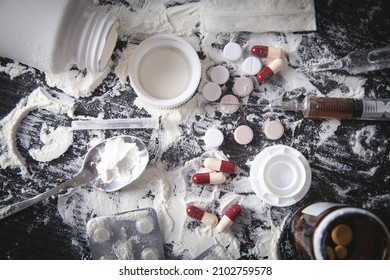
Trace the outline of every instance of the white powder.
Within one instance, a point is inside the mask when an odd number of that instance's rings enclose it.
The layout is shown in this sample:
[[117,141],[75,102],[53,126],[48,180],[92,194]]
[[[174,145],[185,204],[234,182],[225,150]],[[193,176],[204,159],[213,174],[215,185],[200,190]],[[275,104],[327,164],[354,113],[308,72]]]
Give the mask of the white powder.
[[[221,48],[214,47],[237,39],[237,33],[205,33],[199,38],[193,34],[198,28],[200,3],[173,6],[168,8],[160,1],[145,1],[141,10],[135,11],[124,5],[107,5],[106,9],[120,18],[120,39],[128,45],[116,53],[118,57],[103,73],[95,74],[72,70],[60,75],[46,74],[46,80],[49,86],[59,88],[69,95],[77,98],[89,96],[112,70],[117,79],[108,86],[107,91],[113,96],[121,95],[122,89],[128,90],[128,63],[137,41],[156,33],[172,33],[183,36],[197,50],[207,55],[202,61],[202,78],[198,90],[192,99],[179,108],[168,110],[150,109],[137,98],[133,105],[150,114],[161,118],[161,129],[158,133],[159,148],[156,155],[157,160],[150,165],[132,188],[126,188],[114,193],[106,193],[97,189],[76,188],[58,197],[58,210],[64,222],[79,230],[84,230],[90,217],[115,214],[138,208],[153,207],[157,211],[164,242],[172,246],[172,253],[185,259],[194,258],[211,246],[220,243],[234,259],[242,256],[239,249],[243,230],[251,226],[252,220],[261,216],[264,227],[257,227],[250,233],[253,243],[247,254],[272,259],[277,258],[277,243],[280,233],[280,226],[271,219],[270,209],[253,193],[247,176],[243,173],[227,180],[225,184],[218,187],[208,186],[202,187],[191,185],[190,176],[203,167],[203,159],[207,156],[228,159],[224,153],[216,150],[208,151],[193,139],[186,139],[188,132],[181,128],[192,125],[190,131],[205,132],[208,127],[228,126],[232,131],[238,122],[226,124],[222,116],[220,120],[214,107],[204,105],[205,101],[200,92],[204,84],[210,80],[210,67],[223,63],[227,65],[231,75],[239,76],[243,74],[241,68],[243,60],[228,62],[223,56]],[[262,102],[281,99],[289,92],[288,98],[301,94],[324,95],[311,81],[310,73],[305,73],[305,66],[332,56],[332,52],[325,48],[310,60],[305,60],[299,51],[303,38],[310,39],[312,35],[263,33],[265,34],[250,34],[243,53],[248,55],[249,47],[255,44],[276,46],[285,50],[290,65],[286,65],[276,77],[276,82],[257,86],[251,96],[252,100]],[[2,168],[20,168],[27,173],[23,160],[15,146],[15,131],[20,121],[31,109],[42,108],[57,113],[65,112],[71,115],[73,104],[66,105],[57,99],[50,99],[44,89],[39,89],[21,102],[10,115],[1,121],[1,150],[5,152],[0,156]],[[185,215],[186,205],[193,203],[221,217],[232,203],[239,203],[244,210],[230,230],[220,234],[213,228],[201,224],[194,227],[194,221]],[[330,73],[321,73],[316,80],[324,83],[331,79],[343,88],[336,87],[326,95],[359,98],[363,96],[365,79],[358,76],[351,77]],[[162,160],[162,155],[180,141],[186,141],[187,147],[199,155],[178,166],[169,166],[169,162]],[[320,147],[332,144],[332,139],[341,122],[324,120],[318,129],[313,129],[315,142]],[[369,127],[351,136],[351,149],[358,155],[367,156],[368,145],[374,135],[374,128]],[[324,169],[351,172],[350,166],[336,160],[330,156],[315,154],[312,160],[317,160]],[[120,160],[113,146],[110,155],[104,160],[101,168],[107,181],[119,174],[115,168]],[[118,243],[115,250],[119,258],[131,257],[131,244]],[[2,71],[14,77],[26,70],[17,65],[8,65]],[[302,121],[291,122],[287,117],[285,124],[293,133],[301,127]],[[95,132],[89,144],[104,139],[104,132]],[[246,120],[253,123],[260,122],[259,116],[252,114],[246,116]],[[292,144],[301,143],[303,135],[291,138]],[[345,196],[349,190],[335,189],[339,194]],[[94,99],[103,103],[105,96]],[[128,168],[123,164],[120,173]],[[376,172],[374,167],[366,172]],[[274,114],[266,112],[262,117]],[[248,167],[252,163],[248,155]],[[13,116],[19,116],[16,123]],[[228,90],[224,85],[223,92]]]
[[4,66],[0,65],[0,72],[3,72],[9,75],[11,79],[15,79],[14,78],[29,72],[34,73],[35,73],[35,70],[34,69],[30,67],[24,66],[22,64],[15,62],[10,62],[12,63],[7,63],[6,66]]
[[106,183],[109,183],[117,179],[124,182],[128,182],[132,178],[134,170],[141,164],[140,153],[139,149],[135,143],[126,143],[123,139],[119,137],[107,141],[105,145],[103,153],[100,155],[101,159],[97,165],[96,168],[102,181]]
[[29,150],[29,153],[35,160],[45,162],[50,161],[59,157],[66,152],[73,142],[73,135],[72,131],[70,127],[57,127],[56,129],[48,128],[46,123],[44,123],[41,130],[40,137],[41,142],[44,144],[41,148],[34,148]]
[[[20,168],[22,175],[28,175],[27,167],[25,165],[25,161],[19,152],[16,145],[16,134],[20,123],[25,116],[31,111],[37,109],[44,109],[54,113],[66,113],[69,117],[73,117],[73,101],[65,97],[55,98],[50,95],[44,88],[36,88],[30,95],[19,102],[14,110],[1,120],[0,125],[0,141],[1,147],[0,164],[2,168]],[[47,158],[51,155],[40,155]]]

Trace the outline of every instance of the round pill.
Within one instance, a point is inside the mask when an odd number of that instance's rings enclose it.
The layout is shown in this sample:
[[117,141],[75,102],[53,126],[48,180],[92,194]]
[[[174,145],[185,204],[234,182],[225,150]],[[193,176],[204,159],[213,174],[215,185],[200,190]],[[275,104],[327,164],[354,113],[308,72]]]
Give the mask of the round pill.
[[110,239],[111,235],[111,231],[108,229],[104,227],[99,227],[101,228],[97,228],[94,232],[94,234],[93,236],[94,240],[100,243],[104,242]]
[[159,258],[157,253],[155,249],[153,248],[146,248],[142,251],[141,256],[143,260],[158,260]]
[[246,96],[250,94],[253,90],[254,88],[253,81],[249,78],[244,76],[237,79],[236,80],[233,86],[233,91],[236,95],[241,96]]
[[214,128],[211,128],[207,130],[204,137],[204,141],[207,148],[216,148],[223,144],[224,139],[224,136],[222,132],[218,129]]
[[263,130],[267,138],[271,140],[276,140],[282,137],[284,133],[284,128],[281,122],[277,120],[272,120],[274,121],[267,121],[264,126]]
[[345,259],[347,257],[348,253],[348,249],[346,247],[339,245],[337,245],[334,250],[335,252],[336,257],[339,259]]
[[234,138],[237,143],[243,145],[249,144],[252,141],[253,137],[253,131],[249,126],[245,125],[240,125],[242,126],[237,127],[234,132]]
[[137,221],[136,226],[137,231],[142,234],[148,234],[152,231],[154,227],[153,220],[150,216],[146,216],[148,217],[141,218],[141,219]]
[[218,84],[213,82],[208,82],[203,88],[202,93],[204,98],[209,101],[215,101],[219,99],[222,93],[221,88]]
[[231,43],[226,44],[223,51],[223,54],[225,58],[231,61],[236,61],[241,58],[242,53],[242,49],[239,44],[233,42],[229,42]]
[[246,74],[251,75],[255,75],[259,73],[261,69],[262,65],[262,64],[259,58],[257,57],[252,56],[245,59],[242,66],[242,69]]
[[230,94],[228,95],[223,96],[220,102],[220,107],[223,112],[229,114],[233,113],[237,111],[239,107],[239,100],[233,95]]
[[214,67],[211,71],[211,80],[216,83],[219,84],[223,84],[227,82],[229,78],[229,72],[227,68],[219,65],[219,66]]
[[352,230],[348,225],[344,224],[339,224],[332,230],[331,235],[332,239],[337,245],[346,246],[351,242],[353,238],[353,234]]

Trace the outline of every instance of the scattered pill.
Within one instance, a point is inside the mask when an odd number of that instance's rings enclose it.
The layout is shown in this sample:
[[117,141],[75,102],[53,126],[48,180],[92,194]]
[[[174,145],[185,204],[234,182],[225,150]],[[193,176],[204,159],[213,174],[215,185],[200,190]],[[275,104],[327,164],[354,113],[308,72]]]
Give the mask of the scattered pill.
[[110,239],[112,234],[110,230],[108,228],[104,227],[98,227],[94,232],[93,237],[96,242],[101,243],[106,241]]
[[348,225],[344,224],[338,224],[331,232],[331,237],[335,244],[343,246],[347,246],[351,242],[353,238],[353,234],[352,230]]
[[279,48],[273,47],[264,46],[260,45],[256,45],[251,48],[251,54],[255,56],[272,59],[280,58],[283,57],[283,50]]
[[229,72],[227,68],[223,66],[220,65],[215,67],[211,70],[211,80],[216,83],[221,85],[227,82],[229,78]]
[[261,69],[262,65],[262,64],[259,58],[254,56],[250,56],[244,60],[242,67],[242,69],[246,74],[251,75],[255,75],[259,73]]
[[219,99],[222,93],[221,88],[218,84],[213,82],[208,82],[210,83],[206,83],[206,84],[203,88],[202,93],[204,98],[209,101],[215,101]]
[[158,260],[159,258],[157,253],[155,249],[153,248],[146,248],[142,251],[141,256],[141,258],[144,260]]
[[238,99],[234,95],[230,94],[223,96],[220,102],[220,108],[224,113],[229,114],[235,113],[239,108],[240,104]]
[[240,125],[242,126],[237,127],[234,132],[234,138],[237,143],[243,145],[249,144],[253,139],[253,131],[249,126],[245,125]]
[[225,182],[226,180],[226,178],[224,174],[220,172],[213,172],[209,173],[197,173],[192,176],[192,182],[197,185],[210,184],[221,184]]
[[192,218],[201,222],[207,225],[214,226],[216,226],[218,223],[218,218],[214,215],[196,207],[192,205],[191,205],[187,207],[187,215]]
[[335,258],[335,253],[333,248],[328,246],[327,249],[328,256],[330,260],[334,260]]
[[224,139],[224,135],[223,134],[219,129],[215,128],[208,128],[206,132],[204,137],[204,141],[206,146],[206,148],[216,148],[223,144]]
[[254,87],[252,79],[251,79],[247,77],[243,76],[235,80],[235,82],[233,86],[233,91],[236,95],[241,96],[246,96],[250,94],[253,91]]
[[278,58],[274,60],[273,60],[270,64],[263,68],[256,76],[256,78],[259,83],[263,83],[265,82],[274,75],[278,72],[279,72],[282,67],[283,67],[284,63],[283,59],[279,58]]
[[242,54],[242,49],[240,45],[234,42],[229,42],[231,43],[226,44],[223,51],[223,54],[225,58],[231,61],[236,61],[240,59]]
[[281,122],[277,120],[272,120],[274,121],[267,121],[264,125],[263,130],[267,138],[271,140],[276,140],[282,137],[284,133],[284,128]]
[[347,257],[348,253],[348,249],[346,247],[339,245],[337,245],[334,250],[335,254],[338,259],[345,259]]
[[153,231],[154,227],[154,225],[152,217],[148,216],[140,219],[136,222],[136,228],[139,233],[144,234],[148,234]]
[[232,162],[227,161],[214,158],[206,158],[204,161],[204,166],[213,170],[225,173],[232,174],[236,172],[237,166]]
[[230,228],[234,222],[241,211],[241,209],[240,205],[236,204],[235,204],[229,208],[229,209],[221,219],[217,225],[216,227],[217,231],[222,232],[223,232]]

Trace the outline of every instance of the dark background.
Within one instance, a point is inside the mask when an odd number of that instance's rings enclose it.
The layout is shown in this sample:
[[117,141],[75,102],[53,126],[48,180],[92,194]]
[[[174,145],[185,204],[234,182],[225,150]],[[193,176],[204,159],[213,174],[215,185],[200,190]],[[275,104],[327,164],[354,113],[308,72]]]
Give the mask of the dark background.
[[[317,148],[310,129],[321,124],[321,120],[304,119],[294,135],[305,135],[300,143],[287,141],[293,136],[287,131],[285,137],[277,143],[290,145],[302,152],[308,160],[313,172],[313,182],[310,190],[303,200],[290,207],[282,208],[270,207],[271,215],[277,224],[281,225],[284,218],[302,206],[318,201],[338,202],[366,208],[379,216],[390,229],[390,147],[389,143],[390,135],[389,122],[379,122],[352,120],[343,120],[335,134],[337,138],[327,144]],[[390,9],[388,1],[367,1],[339,0],[337,1],[315,1],[317,29],[313,36],[304,36],[299,51],[308,48],[313,49],[313,57],[306,57],[307,61],[316,57],[316,51],[325,45],[337,56],[341,57],[354,50],[390,45]],[[71,243],[75,241],[74,236],[85,236],[77,229],[64,224],[57,210],[56,198],[54,197],[19,213],[0,221],[0,259],[90,259],[87,240],[81,237],[77,240],[79,249],[75,250]],[[7,204],[30,197],[70,178],[77,170],[60,170],[55,175],[45,171],[45,165],[36,163],[19,143],[18,148],[26,159],[29,170],[37,177],[32,181],[23,178],[18,174],[18,170],[0,169],[0,202],[11,193],[14,197]],[[46,87],[44,74],[38,71],[11,79],[6,73],[0,73],[0,118],[4,117],[13,109],[20,99],[27,96],[34,89],[40,86]],[[360,158],[350,150],[350,133],[369,125],[375,125],[377,133],[369,148],[375,152],[369,160]],[[390,69],[362,74],[367,80],[364,86],[366,93],[374,93],[376,98],[390,98]],[[37,122],[32,128],[29,120],[37,118],[47,122],[55,122],[59,125],[71,125],[67,116],[52,116],[43,111],[37,110],[30,113],[22,123],[18,132],[18,136],[28,133],[38,140],[41,123]],[[233,139],[228,137],[221,148],[238,165],[244,166],[247,159],[246,154],[254,155],[260,152],[259,148],[267,144],[265,139],[255,139],[258,143],[251,149],[237,148]],[[76,113],[96,117],[98,110],[110,111],[110,101],[115,102],[116,97],[108,98],[104,104],[96,104],[91,97],[76,101]],[[189,153],[178,158],[177,152],[184,143],[179,142],[161,156],[161,160],[178,165],[198,155]],[[128,116],[148,116],[147,112],[132,105],[134,98],[134,93],[129,85],[128,90],[131,94],[121,94],[121,102],[128,105]],[[339,85],[331,80],[324,83],[313,73],[308,74],[311,82],[325,95]],[[58,160],[65,163],[84,155],[85,147],[75,142],[74,146]],[[244,253],[254,244],[249,226],[247,230],[239,234],[242,246],[243,258],[254,258]],[[346,172],[320,162],[315,154],[333,158],[347,167],[352,172]],[[111,73],[100,87],[94,92],[94,97],[104,93],[104,84],[116,78]],[[288,122],[300,119],[299,115],[286,113],[278,116]],[[196,134],[196,128],[187,127],[188,137],[194,137],[199,141],[200,136]],[[350,190],[347,197],[341,197],[335,189],[335,185],[340,189]],[[364,175],[361,171],[366,171],[375,166],[379,166],[374,175]],[[140,131],[135,134],[148,142],[148,133]],[[169,254],[169,244],[166,245],[167,258],[181,258]],[[106,131],[107,136],[118,134],[124,131]],[[117,49],[123,48],[127,42],[118,42]],[[2,66],[11,60],[0,58]],[[208,54],[200,52],[199,55],[202,60]],[[254,219],[253,224],[261,223],[261,219]],[[87,137],[87,134],[79,133],[78,137]],[[21,192],[23,185],[28,191]],[[295,258],[292,254],[286,258]],[[259,127],[255,134],[261,132]],[[376,197],[382,199],[370,200]],[[224,122],[229,123],[228,117]],[[287,94],[298,94],[294,92]],[[376,203],[366,203],[372,201]]]

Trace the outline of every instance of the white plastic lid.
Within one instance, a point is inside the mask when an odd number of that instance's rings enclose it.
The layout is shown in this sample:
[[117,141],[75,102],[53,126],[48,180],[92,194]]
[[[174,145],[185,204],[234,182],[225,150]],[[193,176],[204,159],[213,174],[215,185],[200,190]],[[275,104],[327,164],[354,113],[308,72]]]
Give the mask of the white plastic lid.
[[206,148],[216,148],[223,144],[224,139],[224,135],[223,134],[219,129],[215,128],[209,128],[206,132],[204,137],[204,141],[206,146]]
[[211,70],[211,80],[216,83],[221,85],[227,82],[229,78],[229,72],[227,68],[223,66],[220,65],[215,67]]
[[209,101],[215,101],[219,99],[222,93],[221,88],[218,84],[213,82],[208,82],[203,88],[202,93],[204,98]]
[[234,42],[229,42],[231,43],[226,44],[223,51],[223,54],[225,58],[231,61],[236,61],[241,58],[242,53],[242,49],[240,45]]
[[179,37],[171,35],[155,35],[143,41],[139,45],[134,51],[130,59],[129,68],[129,76],[131,85],[141,100],[155,108],[167,109],[176,107],[181,105],[190,99],[197,89],[201,76],[201,66],[198,55],[189,43]]
[[259,73],[261,69],[262,65],[262,64],[259,58],[258,57],[250,56],[244,60],[242,67],[242,69],[246,74],[251,75],[255,75]]
[[257,196],[266,203],[273,206],[284,207],[292,205],[296,203],[303,198],[309,189],[311,182],[311,169],[305,157],[298,151],[292,147],[281,145],[275,145],[265,149],[256,156],[252,164],[250,171],[250,181],[253,189]]

